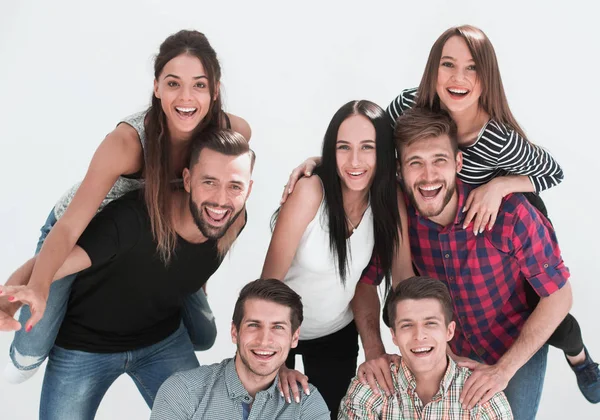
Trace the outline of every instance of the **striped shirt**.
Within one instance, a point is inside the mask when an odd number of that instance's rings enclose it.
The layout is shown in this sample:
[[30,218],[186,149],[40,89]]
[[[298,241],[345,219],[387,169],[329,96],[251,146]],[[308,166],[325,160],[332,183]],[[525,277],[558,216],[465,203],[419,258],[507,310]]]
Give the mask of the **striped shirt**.
[[355,377],[341,403],[338,419],[391,420],[401,419],[408,420],[509,420],[513,418],[509,404],[503,392],[498,393],[485,403],[477,406],[470,410],[463,409],[459,401],[459,396],[467,379],[471,373],[470,369],[458,367],[453,360],[449,359],[449,363],[437,393],[430,402],[424,405],[416,392],[416,381],[414,376],[402,359],[400,366],[390,365],[394,388],[392,396],[387,396],[380,390],[379,395],[375,395],[368,385],[364,385]]
[[258,392],[254,398],[249,395],[240,380],[235,367],[235,358],[230,358],[217,364],[202,366],[188,371],[176,373],[164,382],[156,396],[150,420],[177,420],[181,419],[200,420],[224,419],[231,420],[300,420],[330,420],[330,413],[321,395],[314,386],[310,385],[310,396],[300,392],[301,400],[299,404],[295,403],[287,404],[277,389],[278,376],[268,389]]
[[[563,180],[563,172],[560,166],[546,150],[526,140],[510,127],[494,120],[490,119],[486,125],[482,128],[475,142],[468,146],[460,146],[463,156],[463,167],[457,176],[468,184],[481,185],[498,176],[511,175],[524,175],[529,177],[537,193],[557,185]],[[394,124],[397,118],[407,110],[415,105],[417,88],[405,90],[389,105],[387,111]]]

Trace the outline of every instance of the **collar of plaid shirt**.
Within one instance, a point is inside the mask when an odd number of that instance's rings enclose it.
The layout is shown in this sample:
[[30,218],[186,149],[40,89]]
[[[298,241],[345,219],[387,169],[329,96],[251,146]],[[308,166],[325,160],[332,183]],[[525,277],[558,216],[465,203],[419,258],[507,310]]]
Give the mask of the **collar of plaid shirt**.
[[[414,393],[417,385],[415,376],[414,375],[406,364],[403,357],[401,359],[401,363],[399,368],[397,377],[394,378],[396,382],[394,387],[401,392],[406,393],[410,390]],[[446,357],[448,364],[444,375],[440,383],[440,387],[438,392],[434,397],[434,399],[445,397],[452,384],[452,383],[455,378],[457,366],[455,362],[450,358]]]

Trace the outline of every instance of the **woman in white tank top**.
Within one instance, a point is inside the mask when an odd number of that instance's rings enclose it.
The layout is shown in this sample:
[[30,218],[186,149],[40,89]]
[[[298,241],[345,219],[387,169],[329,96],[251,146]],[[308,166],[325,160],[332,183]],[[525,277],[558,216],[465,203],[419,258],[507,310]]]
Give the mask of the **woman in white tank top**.
[[295,354],[302,354],[305,372],[323,396],[332,414],[332,418],[337,418],[339,404],[356,370],[358,351],[358,334],[351,306],[357,284],[373,253],[377,254],[388,284],[391,278],[392,262],[398,250],[403,253],[405,243],[401,243],[400,220],[395,175],[395,152],[391,129],[381,108],[370,101],[351,101],[338,110],[330,123],[324,138],[321,164],[315,171],[316,177],[300,179],[293,192],[276,214],[276,223],[261,277],[281,279],[301,296],[304,307],[304,320],[300,330],[299,346],[291,351],[286,366],[293,369]]

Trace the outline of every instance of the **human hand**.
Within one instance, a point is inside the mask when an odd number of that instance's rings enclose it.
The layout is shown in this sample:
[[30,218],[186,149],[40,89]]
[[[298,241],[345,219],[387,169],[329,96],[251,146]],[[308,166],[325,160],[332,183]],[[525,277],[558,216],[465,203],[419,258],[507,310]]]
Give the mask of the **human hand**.
[[7,299],[2,298],[0,301],[0,331],[16,331],[21,329],[21,325],[18,321],[13,318],[14,314],[20,306],[19,304],[9,303]]
[[507,370],[497,365],[487,365],[470,360],[458,363],[459,366],[468,368],[472,370],[470,377],[466,381],[461,393],[459,399],[464,409],[471,409],[478,404],[482,404],[488,401],[497,393],[502,391],[506,388],[511,377]]
[[288,195],[291,194],[297,181],[303,176],[310,177],[318,163],[319,158],[312,157],[309,158],[300,165],[293,170],[286,185],[284,186],[284,190],[281,199],[280,204],[284,204],[287,199]]
[[503,197],[503,193],[494,180],[491,181],[476,188],[471,191],[468,196],[462,212],[467,212],[463,224],[464,229],[473,221],[473,231],[476,235],[483,232],[487,224],[487,229],[490,230],[495,222],[501,203]]
[[279,379],[278,386],[280,393],[288,403],[291,403],[290,387],[296,403],[300,403],[300,394],[298,386],[298,382],[300,382],[306,395],[310,395],[310,392],[308,384],[308,377],[297,370],[289,369],[284,365],[281,365],[279,372]]
[[375,395],[379,395],[380,393],[377,385],[379,385],[386,395],[390,395],[394,392],[394,387],[390,369],[390,363],[400,364],[400,355],[384,354],[381,356],[367,360],[359,366],[357,373],[358,378],[361,383],[369,386]]
[[6,296],[9,303],[10,302],[18,302],[29,305],[31,314],[31,316],[27,321],[25,327],[26,332],[29,332],[41,319],[45,310],[49,290],[44,290],[31,286],[0,286],[0,296]]

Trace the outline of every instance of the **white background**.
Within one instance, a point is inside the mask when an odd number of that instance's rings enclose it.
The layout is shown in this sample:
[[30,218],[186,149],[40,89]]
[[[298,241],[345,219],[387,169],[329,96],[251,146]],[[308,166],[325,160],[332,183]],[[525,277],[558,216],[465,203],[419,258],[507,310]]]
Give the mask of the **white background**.
[[[165,37],[185,27],[205,32],[221,59],[226,110],[246,118],[253,128],[252,145],[257,154],[254,190],[249,202],[249,223],[231,255],[208,283],[209,300],[218,320],[219,337],[211,350],[197,355],[202,363],[215,363],[235,352],[229,337],[229,324],[236,295],[243,284],[259,276],[270,236],[268,223],[290,171],[306,157],[318,154],[325,129],[334,112],[349,99],[370,99],[385,107],[402,89],[418,85],[432,43],[447,27],[467,23],[482,27],[495,46],[510,106],[531,140],[548,148],[562,165],[567,179],[560,186],[543,194],[560,241],[566,263],[571,269],[575,301],[572,312],[581,324],[589,350],[600,360],[600,335],[597,327],[599,288],[597,263],[600,257],[596,217],[598,209],[598,88],[599,52],[598,7],[592,1],[544,2],[507,1],[349,2],[243,2],[105,1],[101,2],[47,1],[0,2],[0,185],[0,280],[32,255],[40,227],[59,195],[83,176],[95,148],[120,119],[147,106],[152,88],[152,59]],[[561,353],[552,348],[538,419],[600,419],[600,408],[585,402]],[[39,373],[24,385],[12,386],[0,381],[0,419],[36,419],[43,374]],[[148,418],[149,411],[130,379],[124,375],[113,385],[101,404],[97,419]],[[6,356],[12,333],[0,335],[0,353]],[[388,331],[384,331],[389,350],[393,350]]]

